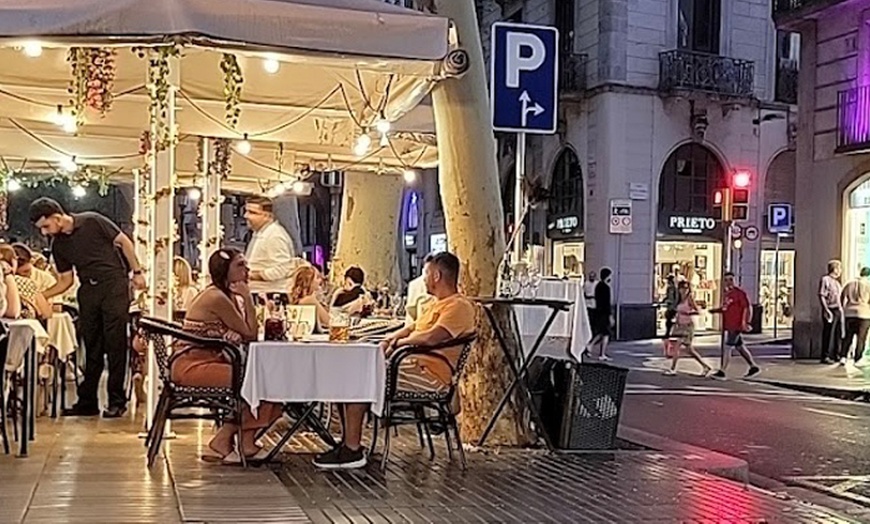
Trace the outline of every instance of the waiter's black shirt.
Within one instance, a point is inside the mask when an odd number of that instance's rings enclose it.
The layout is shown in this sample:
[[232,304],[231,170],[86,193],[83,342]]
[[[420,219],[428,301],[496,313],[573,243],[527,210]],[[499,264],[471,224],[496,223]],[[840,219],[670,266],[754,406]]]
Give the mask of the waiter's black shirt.
[[121,253],[113,241],[121,231],[117,225],[101,214],[93,212],[84,212],[71,215],[74,221],[73,231],[69,234],[60,234],[53,238],[52,253],[58,273],[65,273],[75,269],[81,281],[90,280],[99,282],[119,278],[127,278],[128,270]]

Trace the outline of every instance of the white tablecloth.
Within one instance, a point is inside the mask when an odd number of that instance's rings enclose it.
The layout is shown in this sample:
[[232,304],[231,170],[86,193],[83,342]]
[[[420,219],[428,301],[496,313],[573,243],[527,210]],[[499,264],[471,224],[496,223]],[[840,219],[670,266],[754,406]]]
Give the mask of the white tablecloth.
[[77,338],[74,324],[70,314],[63,312],[56,312],[47,322],[48,329],[49,345],[53,347],[58,351],[60,358],[64,359],[75,352],[77,348]]
[[8,330],[8,352],[5,367],[7,371],[13,372],[19,369],[23,362],[23,357],[30,347],[35,338],[37,352],[42,355],[46,352],[49,342],[49,335],[43,327],[37,320],[31,319],[23,320],[4,321]]
[[[571,343],[570,351],[575,358],[579,359],[592,337],[591,327],[584,300],[582,282],[578,279],[567,280],[557,279],[543,279],[534,298],[563,300],[573,303],[572,308],[567,312],[559,313],[555,319],[546,336],[553,338],[571,338]],[[548,308],[537,306],[516,306],[516,311],[518,326],[522,337],[536,337],[552,311]]]
[[339,402],[372,403],[372,411],[378,415],[383,414],[386,376],[386,366],[383,351],[375,345],[358,343],[334,344],[326,342],[256,342],[249,345],[242,396],[249,404],[254,414],[262,401],[286,403],[295,402]]

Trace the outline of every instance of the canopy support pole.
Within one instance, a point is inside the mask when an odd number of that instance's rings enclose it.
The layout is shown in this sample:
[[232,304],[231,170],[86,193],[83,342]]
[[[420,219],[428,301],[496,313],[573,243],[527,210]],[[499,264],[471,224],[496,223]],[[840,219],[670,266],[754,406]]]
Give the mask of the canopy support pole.
[[199,209],[199,213],[201,221],[200,266],[200,289],[204,289],[208,281],[208,261],[210,257],[220,246],[222,242],[223,232],[221,224],[221,206],[222,202],[221,185],[221,175],[213,164],[215,147],[214,140],[203,136],[201,150],[202,154],[201,175],[203,183],[202,192],[202,199]]

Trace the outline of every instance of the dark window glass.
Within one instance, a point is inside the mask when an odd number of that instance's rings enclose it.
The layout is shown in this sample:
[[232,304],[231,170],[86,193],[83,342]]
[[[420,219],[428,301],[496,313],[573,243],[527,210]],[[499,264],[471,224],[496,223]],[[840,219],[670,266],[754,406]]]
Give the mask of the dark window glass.
[[550,191],[549,210],[551,215],[575,215],[579,221],[578,229],[582,230],[584,225],[584,189],[581,166],[575,154],[569,149],[564,149],[556,160]]
[[659,211],[704,216],[713,216],[713,194],[716,187],[721,187],[724,182],[724,169],[716,156],[704,146],[694,143],[681,146],[668,158],[661,175],[659,190]]
[[721,0],[679,0],[678,19],[678,48],[714,54],[719,54],[720,48]]

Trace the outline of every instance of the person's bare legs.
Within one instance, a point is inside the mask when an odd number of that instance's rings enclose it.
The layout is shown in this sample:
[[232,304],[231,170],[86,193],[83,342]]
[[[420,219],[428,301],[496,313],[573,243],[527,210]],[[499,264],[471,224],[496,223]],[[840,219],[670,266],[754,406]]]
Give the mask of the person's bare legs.
[[355,403],[353,404],[345,404],[345,419],[343,431],[344,445],[348,448],[354,451],[358,450],[361,446],[361,439],[365,415],[370,405],[363,403]]
[[687,347],[689,354],[703,367],[702,376],[706,376],[712,369],[704,360],[693,344],[689,344]]
[[222,457],[229,455],[234,449],[233,438],[237,433],[238,427],[236,424],[228,423],[224,423],[208,444],[209,448]]
[[741,343],[741,344],[737,346],[737,350],[750,367],[758,367],[751,353],[745,345]]
[[671,375],[675,375],[678,364],[682,347],[682,344],[676,343],[672,351],[671,360],[672,360],[670,369],[665,373]]
[[600,339],[600,346],[599,359],[604,360],[610,358],[606,354],[607,349],[609,342],[609,335],[602,335]]

